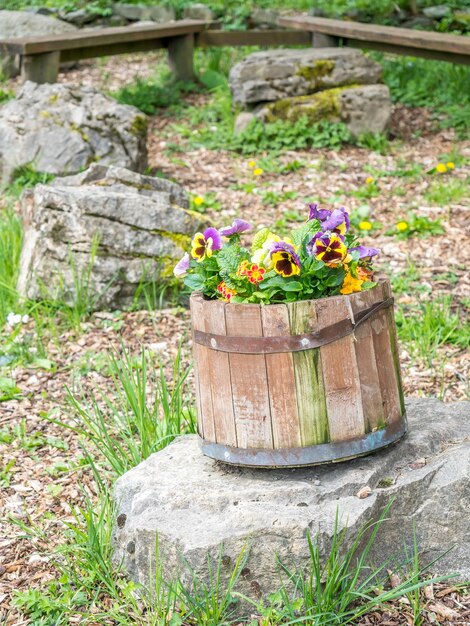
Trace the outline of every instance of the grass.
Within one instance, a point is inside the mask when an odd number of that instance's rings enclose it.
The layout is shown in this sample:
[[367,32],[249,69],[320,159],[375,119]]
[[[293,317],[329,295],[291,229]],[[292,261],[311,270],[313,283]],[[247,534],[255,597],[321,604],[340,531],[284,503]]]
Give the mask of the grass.
[[0,327],[3,326],[8,314],[15,309],[18,299],[16,288],[22,242],[22,224],[20,219],[11,207],[7,206],[6,208],[0,210]]
[[470,197],[470,179],[463,180],[455,178],[444,180],[433,180],[424,195],[426,201],[433,205],[442,206],[446,206],[459,203],[463,200]]

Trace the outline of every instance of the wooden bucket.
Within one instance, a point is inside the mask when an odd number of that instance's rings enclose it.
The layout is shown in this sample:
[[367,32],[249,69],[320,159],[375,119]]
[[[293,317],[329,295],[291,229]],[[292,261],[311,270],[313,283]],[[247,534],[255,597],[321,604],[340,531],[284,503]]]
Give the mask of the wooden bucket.
[[205,299],[199,292],[191,295],[191,311],[195,365],[198,427],[204,453],[214,459],[237,465],[267,467],[292,467],[333,462],[363,455],[393,443],[406,433],[406,422],[390,284],[387,278],[380,278],[376,287],[363,292],[314,300],[268,305],[230,303]]

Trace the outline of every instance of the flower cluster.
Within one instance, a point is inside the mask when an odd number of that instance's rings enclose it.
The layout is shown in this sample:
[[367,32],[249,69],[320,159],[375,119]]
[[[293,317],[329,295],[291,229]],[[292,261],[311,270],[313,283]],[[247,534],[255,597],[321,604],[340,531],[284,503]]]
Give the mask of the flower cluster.
[[250,223],[236,218],[231,225],[218,229],[211,227],[194,235],[190,251],[179,261],[174,270],[175,276],[184,276],[185,284],[192,290],[202,291],[206,297],[232,302],[268,303],[318,298],[338,294],[348,294],[374,287],[371,259],[378,253],[377,249],[360,245],[351,231],[349,215],[345,208],[330,210],[319,208],[317,204],[310,204],[308,219],[298,228],[292,230],[289,237],[281,237],[267,228],[260,229],[253,237],[250,249],[241,245],[241,235],[252,228]]

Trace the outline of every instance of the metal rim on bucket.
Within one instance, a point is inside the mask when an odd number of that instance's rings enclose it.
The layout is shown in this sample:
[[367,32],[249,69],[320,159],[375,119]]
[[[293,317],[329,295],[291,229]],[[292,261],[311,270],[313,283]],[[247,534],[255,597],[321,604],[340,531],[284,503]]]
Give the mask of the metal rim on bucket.
[[406,434],[407,430],[406,413],[400,422],[395,423],[387,427],[368,434],[362,438],[335,442],[304,447],[283,449],[244,449],[201,440],[202,450],[204,454],[214,459],[231,465],[262,468],[287,468],[313,466],[337,462],[364,456],[394,443]]

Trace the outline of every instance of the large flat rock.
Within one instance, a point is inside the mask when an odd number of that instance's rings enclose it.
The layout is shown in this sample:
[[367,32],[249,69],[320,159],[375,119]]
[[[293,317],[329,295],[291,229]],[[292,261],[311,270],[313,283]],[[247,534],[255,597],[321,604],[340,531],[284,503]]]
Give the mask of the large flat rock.
[[[345,540],[350,542],[365,522],[377,519],[390,498],[395,498],[390,515],[378,534],[374,555],[377,563],[399,552],[404,540],[411,546],[414,521],[423,560],[428,562],[455,544],[455,549],[432,567],[435,572],[456,572],[464,579],[470,578],[470,403],[464,402],[447,405],[433,399],[414,399],[407,402],[410,431],[407,437],[394,446],[369,456],[335,465],[293,470],[256,470],[229,467],[203,456],[196,436],[181,437],[164,450],[153,455],[117,480],[115,491],[118,513],[115,535],[116,557],[134,580],[147,584],[155,554],[155,539],[157,533],[163,566],[168,575],[176,569],[182,572],[184,559],[202,576],[206,573],[208,552],[215,557],[223,543],[224,563],[233,563],[248,538],[251,550],[242,581],[245,592],[252,594],[254,589],[266,593],[274,591],[279,585],[275,559],[276,552],[284,562],[303,566],[308,560],[306,529],[319,534],[320,545],[328,547],[338,509],[343,525],[349,522]],[[371,496],[361,499],[355,494],[366,485],[371,488]]]
[[124,105],[90,87],[78,87],[62,84],[37,84],[27,81],[19,91],[16,97],[0,107],[0,184],[9,182],[17,168],[30,164],[38,171],[59,175],[76,174],[96,162],[123,167],[142,172],[147,166],[147,117],[133,106]]

